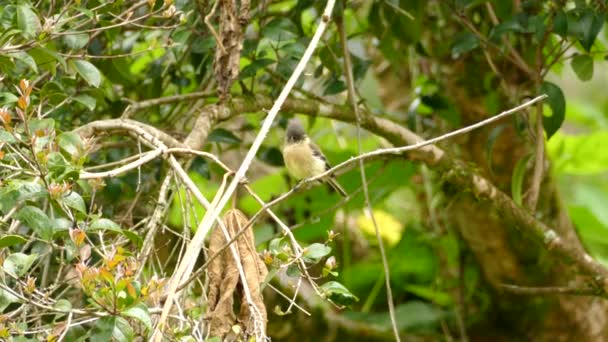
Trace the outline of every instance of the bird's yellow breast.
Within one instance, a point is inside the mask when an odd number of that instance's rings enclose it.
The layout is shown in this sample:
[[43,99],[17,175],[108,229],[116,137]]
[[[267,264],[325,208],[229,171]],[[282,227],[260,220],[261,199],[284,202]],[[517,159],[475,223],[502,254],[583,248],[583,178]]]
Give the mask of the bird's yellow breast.
[[292,176],[298,179],[313,177],[325,171],[325,162],[321,159],[314,156],[312,150],[309,145],[309,140],[307,139],[301,142],[284,146],[283,151],[283,156],[287,169]]

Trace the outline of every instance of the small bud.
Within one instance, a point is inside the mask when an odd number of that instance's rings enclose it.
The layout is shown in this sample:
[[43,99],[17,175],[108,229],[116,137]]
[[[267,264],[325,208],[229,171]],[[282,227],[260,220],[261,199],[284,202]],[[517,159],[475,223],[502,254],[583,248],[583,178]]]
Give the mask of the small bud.
[[263,253],[263,258],[264,262],[268,265],[271,265],[273,262],[273,257],[271,253],[267,250],[264,250]]
[[36,278],[34,277],[28,276],[27,280],[26,281],[26,287],[25,289],[26,293],[31,294],[36,290],[36,283],[35,285]]
[[334,232],[333,230],[329,230],[328,233],[328,241],[331,242],[338,236],[338,233]]
[[336,268],[337,267],[337,263],[335,258],[334,256],[330,256],[326,261],[325,263],[325,267],[329,270],[332,270]]
[[6,107],[2,107],[1,109],[0,107],[0,120],[3,124],[6,127],[10,126],[12,119],[12,118],[9,112]]

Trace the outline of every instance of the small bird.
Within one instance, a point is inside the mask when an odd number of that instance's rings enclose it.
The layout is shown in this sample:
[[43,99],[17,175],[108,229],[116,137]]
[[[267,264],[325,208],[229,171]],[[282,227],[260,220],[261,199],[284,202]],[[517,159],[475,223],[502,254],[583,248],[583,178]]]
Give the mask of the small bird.
[[[318,146],[314,144],[306,134],[300,121],[294,118],[289,121],[286,131],[284,146],[282,152],[286,167],[288,171],[291,175],[299,180],[316,176],[330,169],[331,168],[326,158]],[[347,198],[347,193],[338,183],[333,175],[322,179],[341,195]]]

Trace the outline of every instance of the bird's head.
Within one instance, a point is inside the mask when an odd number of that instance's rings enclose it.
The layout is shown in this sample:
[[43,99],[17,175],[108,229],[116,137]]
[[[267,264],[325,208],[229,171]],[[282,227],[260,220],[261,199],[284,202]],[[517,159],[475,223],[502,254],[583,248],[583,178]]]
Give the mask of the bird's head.
[[306,133],[301,123],[298,119],[294,118],[288,121],[288,125],[286,131],[286,135],[285,137],[286,143],[291,144],[300,142],[306,139]]

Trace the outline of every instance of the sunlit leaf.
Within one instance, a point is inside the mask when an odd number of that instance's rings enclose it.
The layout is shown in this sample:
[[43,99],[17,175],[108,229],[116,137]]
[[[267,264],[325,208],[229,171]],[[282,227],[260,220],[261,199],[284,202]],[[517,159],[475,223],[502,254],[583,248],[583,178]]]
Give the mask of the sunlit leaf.
[[18,235],[6,235],[1,237],[0,238],[0,248],[3,248],[13,246],[18,244],[22,244],[28,240],[22,236]]
[[305,248],[302,256],[305,261],[309,263],[316,263],[320,261],[324,257],[328,255],[331,251],[331,247],[319,243],[315,243],[310,245]]
[[148,309],[146,305],[141,303],[122,312],[123,315],[139,320],[148,329],[152,329],[152,322],[150,314]]
[[584,135],[566,135],[558,132],[551,141],[548,142],[547,147],[549,154],[554,161],[555,168],[561,174],[584,175],[600,174],[604,172],[608,171],[608,149],[597,147],[602,146],[608,146],[608,131],[604,130],[600,130]]
[[69,63],[72,68],[90,85],[98,88],[101,83],[101,74],[99,70],[95,66],[89,62],[84,60],[70,60]]
[[96,99],[88,95],[83,94],[74,97],[73,100],[82,104],[90,111],[94,110],[96,106]]
[[17,6],[17,23],[19,28],[22,32],[26,38],[32,38],[35,36],[41,25],[37,15],[28,4],[25,4]]
[[66,45],[69,48],[75,50],[79,49],[85,46],[89,40],[89,35],[85,33],[82,33],[78,34],[70,34],[62,36],[63,41]]
[[64,132],[58,135],[57,140],[59,147],[65,151],[70,155],[76,155],[83,151],[84,147],[81,137],[77,134],[72,132]]
[[67,195],[62,198],[63,203],[70,208],[74,209],[84,214],[88,213],[87,212],[86,205],[83,198],[77,193],[73,191],[70,191]]

